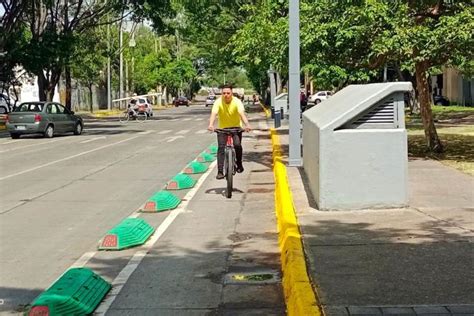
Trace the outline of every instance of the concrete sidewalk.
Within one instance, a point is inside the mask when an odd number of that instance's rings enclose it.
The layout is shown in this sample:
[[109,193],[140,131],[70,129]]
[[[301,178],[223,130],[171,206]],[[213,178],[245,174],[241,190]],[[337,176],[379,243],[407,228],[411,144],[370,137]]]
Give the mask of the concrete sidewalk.
[[[302,168],[288,168],[288,176],[304,244],[311,277],[326,315],[474,315],[474,178],[434,161],[424,160],[410,160],[409,165],[409,180],[410,206],[404,209],[320,212],[305,185],[305,178]],[[288,145],[288,128],[282,127],[278,131],[282,145]]]

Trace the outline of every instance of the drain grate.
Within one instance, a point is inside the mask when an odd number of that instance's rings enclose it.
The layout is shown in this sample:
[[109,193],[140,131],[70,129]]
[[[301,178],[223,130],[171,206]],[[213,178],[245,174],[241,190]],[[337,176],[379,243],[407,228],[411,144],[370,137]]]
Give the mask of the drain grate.
[[225,275],[224,282],[226,284],[243,284],[247,285],[252,284],[260,285],[265,284],[271,284],[280,282],[280,278],[278,272],[271,270],[266,271],[248,272],[243,272],[229,273]]

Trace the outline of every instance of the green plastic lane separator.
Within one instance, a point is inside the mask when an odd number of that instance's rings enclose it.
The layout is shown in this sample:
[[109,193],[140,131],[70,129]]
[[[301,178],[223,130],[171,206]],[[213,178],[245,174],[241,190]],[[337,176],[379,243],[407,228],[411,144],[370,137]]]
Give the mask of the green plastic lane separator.
[[178,174],[169,181],[166,188],[168,190],[179,190],[192,188],[196,184],[196,180],[195,180],[191,177],[188,175],[180,173],[181,174]]
[[195,174],[207,172],[208,166],[202,163],[196,161],[192,161],[192,162],[188,164],[186,168],[184,169],[183,173],[188,174]]
[[166,191],[165,189],[154,194],[146,203],[144,208],[141,212],[159,212],[174,209],[180,204],[181,200],[176,196],[170,192]]
[[120,250],[136,246],[141,245],[153,234],[154,228],[147,223],[144,219],[138,218],[127,218],[122,221],[119,224],[109,231],[101,241],[98,248],[100,250]]
[[34,300],[28,313],[29,316],[44,316],[67,315],[86,315],[91,314],[103,299],[107,293],[111,289],[111,285],[98,275],[88,268],[71,268],[64,273],[60,278]]
[[206,152],[203,152],[198,156],[196,160],[199,162],[203,163],[206,162],[211,162],[215,160],[216,159],[214,155]]
[[214,145],[210,145],[206,150],[207,153],[214,154],[214,155],[217,154],[218,148],[218,146],[213,144]]

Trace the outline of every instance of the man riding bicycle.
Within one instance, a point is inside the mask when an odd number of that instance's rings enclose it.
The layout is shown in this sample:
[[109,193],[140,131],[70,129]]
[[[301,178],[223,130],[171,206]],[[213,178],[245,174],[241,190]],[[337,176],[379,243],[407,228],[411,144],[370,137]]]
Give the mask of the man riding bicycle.
[[[214,124],[217,115],[218,119],[218,125],[219,129],[241,128],[241,121],[243,121],[245,125],[245,132],[252,130],[245,114],[244,106],[239,98],[233,96],[232,86],[227,84],[221,87],[222,96],[215,101],[210,115],[208,131],[215,131]],[[217,160],[218,168],[216,179],[222,179],[225,177],[223,172],[224,166],[224,160],[226,141],[226,134],[217,134],[218,148]],[[242,145],[241,147],[242,132],[233,135],[233,141],[236,154],[236,163],[237,167],[236,171],[240,173],[244,171],[242,160]]]

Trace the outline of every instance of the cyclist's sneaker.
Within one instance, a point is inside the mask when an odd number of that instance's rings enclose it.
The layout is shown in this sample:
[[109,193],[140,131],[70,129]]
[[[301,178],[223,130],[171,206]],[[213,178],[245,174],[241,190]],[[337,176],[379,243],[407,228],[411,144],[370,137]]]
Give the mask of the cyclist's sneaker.
[[224,179],[225,177],[223,173],[222,172],[218,172],[216,178],[216,179],[221,180],[219,179]]
[[242,173],[244,171],[244,167],[243,167],[242,163],[238,164],[237,165],[236,172],[238,173]]

